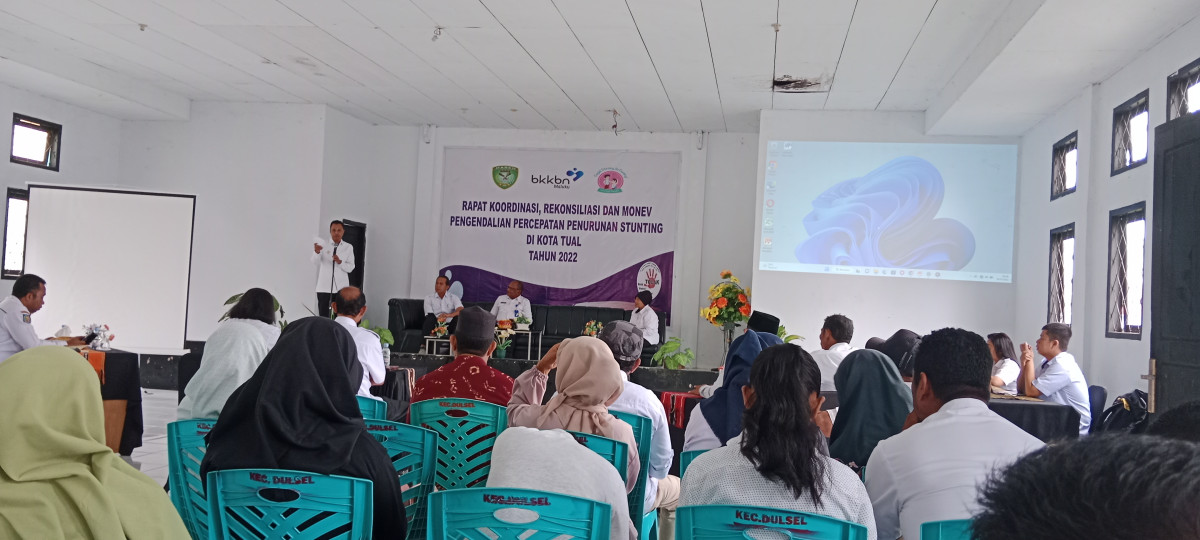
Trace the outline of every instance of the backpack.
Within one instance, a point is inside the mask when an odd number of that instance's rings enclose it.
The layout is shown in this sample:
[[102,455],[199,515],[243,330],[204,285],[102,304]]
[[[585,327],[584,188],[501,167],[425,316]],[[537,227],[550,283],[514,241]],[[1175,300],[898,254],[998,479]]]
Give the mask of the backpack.
[[1136,389],[1131,392],[1119,396],[1114,400],[1113,405],[1105,410],[1101,416],[1098,431],[1111,432],[1143,433],[1147,427],[1148,419],[1147,393]]

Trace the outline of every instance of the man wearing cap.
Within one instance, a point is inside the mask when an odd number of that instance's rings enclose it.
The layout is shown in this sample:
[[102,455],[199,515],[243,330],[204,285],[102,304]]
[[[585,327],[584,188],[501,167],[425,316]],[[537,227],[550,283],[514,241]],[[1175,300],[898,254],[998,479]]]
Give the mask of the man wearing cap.
[[488,365],[488,360],[496,347],[495,339],[496,317],[479,307],[464,308],[457,317],[457,326],[450,338],[450,345],[456,356],[453,361],[423,376],[416,382],[413,401],[417,402],[431,399],[454,398],[479,400],[507,407],[513,390],[513,379]]
[[[779,335],[780,319],[777,317],[768,313],[760,311],[754,311],[749,318],[747,325],[747,331],[765,332],[774,335]],[[701,385],[693,389],[692,392],[699,395],[703,398],[710,398],[716,390],[722,387],[723,383],[723,368],[718,370],[717,378],[712,385]]]
[[680,481],[678,477],[668,475],[674,456],[664,408],[653,392],[629,380],[629,375],[640,366],[640,359],[644,341],[642,331],[630,322],[620,320],[606,323],[597,337],[608,345],[621,370],[624,381],[624,388],[617,400],[609,406],[609,410],[631,413],[650,418],[652,423],[651,451],[643,512],[648,512],[656,508],[660,510],[660,539],[673,539],[675,509],[678,505],[680,493]]

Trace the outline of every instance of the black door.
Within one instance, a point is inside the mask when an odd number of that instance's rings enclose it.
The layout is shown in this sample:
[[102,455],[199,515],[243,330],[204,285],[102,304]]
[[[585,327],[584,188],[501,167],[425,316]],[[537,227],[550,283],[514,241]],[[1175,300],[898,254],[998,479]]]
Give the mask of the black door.
[[350,286],[362,288],[364,274],[366,263],[365,257],[366,249],[366,224],[350,220],[342,220],[344,225],[344,241],[349,242],[353,248],[355,260],[355,268],[349,275],[349,282]]
[[1151,378],[1150,387],[1154,412],[1162,412],[1182,403],[1200,398],[1200,114],[1189,114],[1157,127],[1155,144],[1151,286],[1151,356],[1154,360],[1156,376]]

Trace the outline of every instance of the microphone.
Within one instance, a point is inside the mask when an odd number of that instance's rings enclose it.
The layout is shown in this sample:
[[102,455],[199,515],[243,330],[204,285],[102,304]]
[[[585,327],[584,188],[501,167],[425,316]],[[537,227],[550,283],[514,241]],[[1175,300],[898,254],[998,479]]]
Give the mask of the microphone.
[[334,245],[334,249],[331,258],[331,279],[330,292],[331,298],[334,293],[335,285],[336,266],[337,262],[333,260],[333,257],[336,257],[338,248],[340,243]]

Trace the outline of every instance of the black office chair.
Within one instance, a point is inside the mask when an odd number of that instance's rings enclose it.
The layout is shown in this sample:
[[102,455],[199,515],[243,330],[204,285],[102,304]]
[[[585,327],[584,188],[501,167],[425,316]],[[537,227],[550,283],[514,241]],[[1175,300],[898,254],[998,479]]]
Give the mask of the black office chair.
[[1101,422],[1107,403],[1107,391],[1105,387],[1097,385],[1093,385],[1088,387],[1089,400],[1090,404],[1091,422],[1089,428],[1089,434],[1096,433]]

